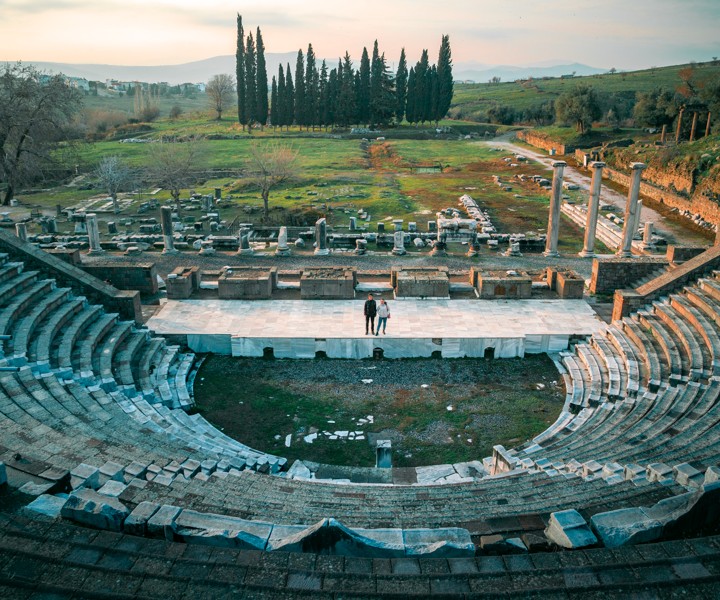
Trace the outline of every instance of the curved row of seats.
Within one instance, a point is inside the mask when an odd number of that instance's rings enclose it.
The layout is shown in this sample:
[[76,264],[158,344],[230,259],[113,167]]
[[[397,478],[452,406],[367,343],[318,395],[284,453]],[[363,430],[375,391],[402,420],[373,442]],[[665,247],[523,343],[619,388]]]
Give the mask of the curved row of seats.
[[[670,298],[653,313],[668,339],[665,353],[654,335],[640,329],[640,316],[631,322],[613,324],[606,331],[562,357],[571,383],[569,409],[554,426],[527,446],[514,451],[519,467],[507,475],[440,486],[339,485],[335,483],[288,479],[283,472],[284,459],[257,452],[228,437],[196,415],[189,415],[179,407],[191,400],[185,382],[193,358],[99,307],[54,288],[54,282],[6,262],[0,271],[0,318],[6,337],[0,375],[0,424],[3,444],[11,453],[21,451],[34,459],[72,472],[76,480],[89,471],[113,472],[121,484],[120,499],[133,506],[145,501],[275,523],[310,524],[332,516],[351,526],[370,528],[399,527],[463,527],[475,534],[508,529],[507,522],[491,524],[493,519],[539,515],[580,506],[589,514],[620,507],[647,506],[684,490],[674,480],[625,476],[611,482],[582,464],[593,461],[612,473],[629,463],[644,465],[691,452],[687,445],[657,440],[650,429],[653,424],[669,436],[698,437],[713,427],[703,419],[714,411],[719,379],[714,379],[713,337],[693,329],[710,323],[689,300]],[[659,316],[683,310],[694,316],[677,330]],[[678,382],[669,385],[666,374],[677,373]],[[667,365],[666,356],[677,357],[681,364]],[[22,291],[11,294],[6,291],[16,284]],[[653,455],[649,450],[655,442],[660,449]]]
[[626,318],[615,322],[559,357],[568,382],[567,410],[555,425],[531,442],[511,451],[521,465],[532,468],[540,465],[575,465],[589,462],[632,466],[657,464],[701,471],[720,462],[720,284],[714,274],[654,302]]
[[[11,262],[3,254],[0,269],[0,334],[3,338],[0,385],[5,393],[0,395],[0,411],[5,420],[4,445],[20,449],[28,446],[27,438],[39,430],[37,458],[44,461],[54,457],[54,463],[70,469],[84,459],[119,459],[126,463],[152,456],[160,462],[170,453],[179,459],[233,459],[237,464],[277,471],[284,465],[284,459],[257,452],[229,438],[208,424],[198,415],[190,416],[184,411],[192,402],[186,381],[195,358],[129,322],[119,320],[117,315],[74,295],[69,288],[56,288],[54,280],[45,278],[38,271],[26,272],[21,263]],[[42,450],[46,436],[56,436],[57,456]],[[74,448],[67,462],[62,455],[66,448]],[[86,441],[103,440],[101,453],[96,445]],[[16,438],[14,425],[19,425],[22,434]],[[159,435],[146,436],[147,430]]]

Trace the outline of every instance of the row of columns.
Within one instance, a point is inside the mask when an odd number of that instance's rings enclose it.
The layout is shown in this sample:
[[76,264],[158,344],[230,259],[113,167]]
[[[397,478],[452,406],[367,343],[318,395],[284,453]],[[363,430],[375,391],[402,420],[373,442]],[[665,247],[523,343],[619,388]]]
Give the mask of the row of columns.
[[[639,226],[642,203],[639,199],[639,195],[642,172],[647,166],[642,163],[631,163],[632,173],[625,210],[622,240],[616,254],[621,257],[632,257],[632,243],[634,235]],[[564,169],[568,164],[563,161],[552,162],[553,172],[547,235],[544,256],[549,257],[558,257],[559,226],[561,210]],[[579,255],[583,257],[595,257],[594,248],[602,182],[602,170],[607,165],[603,162],[596,161],[590,164],[593,173],[590,190],[583,248]]]

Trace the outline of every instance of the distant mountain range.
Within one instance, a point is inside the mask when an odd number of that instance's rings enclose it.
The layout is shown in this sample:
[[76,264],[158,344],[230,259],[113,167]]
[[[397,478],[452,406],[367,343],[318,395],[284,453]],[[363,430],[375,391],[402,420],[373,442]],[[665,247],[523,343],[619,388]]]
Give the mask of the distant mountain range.
[[[79,64],[29,61],[42,71],[56,73],[62,73],[68,76],[101,81],[112,79],[123,81],[167,82],[173,85],[184,83],[196,83],[205,82],[214,75],[224,73],[235,74],[235,55],[225,55],[177,65],[145,66],[130,66],[99,64]],[[500,77],[502,81],[512,81],[519,78],[558,77],[562,75],[574,73],[579,76],[606,72],[607,70],[576,63],[565,63],[561,61],[547,61],[524,67],[505,65],[490,65],[474,62],[456,62],[453,71],[455,80],[471,80],[479,83],[486,82],[494,77]],[[266,53],[266,60],[269,80],[278,73],[278,65],[290,63],[293,76],[297,53]],[[328,64],[331,68],[336,65],[338,59],[328,59]]]

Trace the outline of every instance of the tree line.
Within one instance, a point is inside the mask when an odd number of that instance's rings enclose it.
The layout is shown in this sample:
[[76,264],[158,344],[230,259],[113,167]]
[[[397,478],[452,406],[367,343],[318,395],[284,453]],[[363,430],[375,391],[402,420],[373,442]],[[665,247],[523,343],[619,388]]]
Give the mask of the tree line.
[[439,121],[448,113],[453,95],[452,59],[449,36],[443,34],[437,64],[430,64],[428,50],[423,50],[420,60],[408,69],[406,54],[403,48],[394,74],[390,68],[385,53],[381,53],[376,40],[371,54],[364,47],[358,69],[354,65],[348,52],[331,68],[324,59],[319,65],[311,43],[305,53],[299,49],[293,72],[290,64],[280,65],[277,74],[272,77],[269,104],[266,66],[260,28],[254,40],[251,33],[245,36],[241,15],[237,15],[236,75],[239,122],[243,127],[254,124],[288,127],[292,125],[309,128],[358,125],[381,126],[407,121],[414,124]]

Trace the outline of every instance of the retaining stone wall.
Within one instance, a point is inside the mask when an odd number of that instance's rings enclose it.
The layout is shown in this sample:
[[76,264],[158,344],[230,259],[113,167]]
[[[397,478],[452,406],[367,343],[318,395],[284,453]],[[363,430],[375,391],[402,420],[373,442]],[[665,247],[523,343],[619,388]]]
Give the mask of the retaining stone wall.
[[143,294],[151,296],[158,293],[157,271],[154,263],[128,263],[110,262],[106,263],[94,262],[90,264],[79,265],[84,271],[104,281],[108,280],[115,287],[122,290],[136,290]]
[[555,150],[555,155],[562,155],[574,152],[575,148],[571,146],[567,146],[558,142],[537,134],[531,131],[518,131],[516,135],[518,139],[522,140],[531,145],[548,151]]
[[594,259],[593,262],[590,286],[590,292],[594,294],[608,294],[613,293],[618,289],[631,287],[633,283],[649,275],[660,268],[669,264],[667,259],[662,257],[636,257],[634,258],[622,258]]
[[[680,210],[686,210],[701,217],[705,220],[712,223],[720,223],[720,206],[710,198],[700,194],[695,194],[691,199],[663,189],[642,180],[640,187],[640,194],[665,205]],[[606,166],[603,170],[603,176],[626,187],[630,186],[630,176]]]

